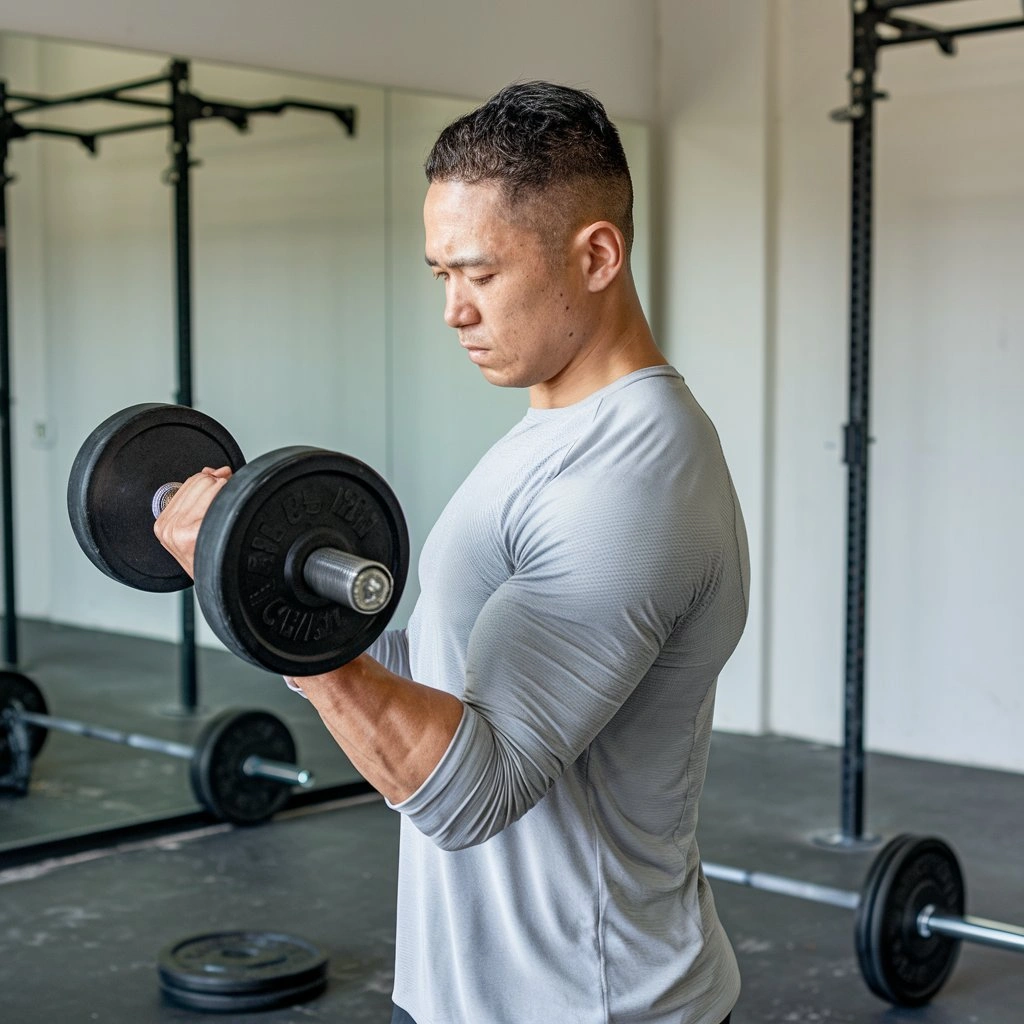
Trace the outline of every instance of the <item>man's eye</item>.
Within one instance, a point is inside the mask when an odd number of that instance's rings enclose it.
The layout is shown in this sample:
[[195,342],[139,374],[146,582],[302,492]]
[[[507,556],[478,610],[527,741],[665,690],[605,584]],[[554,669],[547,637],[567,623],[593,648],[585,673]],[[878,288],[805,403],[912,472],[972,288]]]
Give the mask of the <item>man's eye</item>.
[[435,281],[446,281],[448,278],[448,274],[444,272],[436,272],[432,275]]
[[471,279],[474,284],[481,285],[487,284],[495,276],[492,274],[488,274],[477,277]]

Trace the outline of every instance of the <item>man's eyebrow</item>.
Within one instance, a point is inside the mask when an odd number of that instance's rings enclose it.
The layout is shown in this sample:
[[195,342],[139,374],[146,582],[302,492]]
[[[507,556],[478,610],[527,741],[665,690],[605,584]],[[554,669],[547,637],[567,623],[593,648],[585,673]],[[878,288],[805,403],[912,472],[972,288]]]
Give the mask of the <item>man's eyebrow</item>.
[[[493,266],[495,262],[494,258],[488,254],[473,254],[465,256],[458,257],[444,264],[447,269],[458,269],[471,268],[485,266]],[[435,268],[442,265],[439,261],[425,255],[426,264],[430,267]]]

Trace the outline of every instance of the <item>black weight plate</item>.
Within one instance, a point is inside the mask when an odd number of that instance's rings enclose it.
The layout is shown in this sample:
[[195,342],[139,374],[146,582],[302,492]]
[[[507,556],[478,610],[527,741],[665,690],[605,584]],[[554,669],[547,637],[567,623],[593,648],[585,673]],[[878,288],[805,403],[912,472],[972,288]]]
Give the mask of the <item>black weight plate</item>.
[[298,1005],[318,997],[326,990],[328,978],[324,977],[305,984],[265,993],[220,994],[183,989],[167,984],[161,986],[162,993],[173,1003],[184,1008],[216,1013],[241,1012],[255,1012]]
[[856,935],[858,956],[866,982],[874,993],[897,1006],[920,1006],[930,1001],[946,981],[955,964],[960,945],[959,940],[939,935],[921,936],[917,922],[924,908],[934,907],[937,914],[962,917],[965,911],[965,889],[962,871],[953,850],[939,838],[899,836],[883,850],[868,876],[858,912]]
[[241,825],[257,824],[268,819],[286,804],[290,795],[290,786],[278,781],[244,775],[242,767],[248,757],[254,755],[287,763],[296,763],[296,746],[286,724],[269,712],[258,710],[234,710],[228,709],[211,718],[200,733],[190,765],[190,778],[196,799],[219,819]]
[[178,992],[198,993],[213,996],[263,995],[293,990],[326,980],[327,956],[322,950],[304,939],[280,933],[242,930],[198,935],[174,942],[165,947],[158,956],[158,971],[162,985]]
[[133,406],[109,417],[90,434],[76,455],[69,478],[67,502],[73,532],[86,555],[105,575],[134,588],[155,593],[186,589],[193,582],[171,555],[157,541],[153,531],[152,497],[167,482],[181,482],[206,466],[240,468],[245,459],[231,435],[213,419],[189,407],[152,403]]
[[[0,671],[0,711],[15,701],[20,703],[25,711],[48,715],[48,708],[44,697],[38,686],[28,677],[20,673],[9,671]],[[38,755],[47,737],[47,730],[39,726],[26,725],[30,755],[33,759]],[[5,732],[0,729],[0,776],[6,775],[11,769],[11,760]]]
[[[241,658],[269,671],[290,676],[314,675],[339,667],[363,652],[383,632],[401,596],[408,570],[409,546],[406,522],[394,493],[374,470],[350,456],[314,448],[290,447],[259,456],[234,475],[213,504],[200,529],[195,558],[198,600],[208,623],[225,645]],[[387,566],[395,582],[391,599],[380,612],[369,616],[296,590],[289,582],[289,552],[307,547],[313,537],[319,546],[335,547]]]
[[877,994],[881,994],[883,983],[880,971],[876,969],[876,963],[874,953],[877,947],[872,938],[875,918],[880,911],[881,905],[878,896],[879,885],[895,855],[902,846],[913,838],[910,834],[900,834],[890,840],[873,860],[862,887],[855,920],[855,946],[862,975],[869,989]]

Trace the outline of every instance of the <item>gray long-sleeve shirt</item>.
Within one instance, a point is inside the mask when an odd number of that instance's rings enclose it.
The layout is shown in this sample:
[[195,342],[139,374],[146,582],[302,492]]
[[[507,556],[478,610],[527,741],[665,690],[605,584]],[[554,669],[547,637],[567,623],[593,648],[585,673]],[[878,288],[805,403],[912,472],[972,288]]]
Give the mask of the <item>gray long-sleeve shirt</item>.
[[403,802],[395,1002],[424,1024],[719,1024],[734,1004],[740,987],[737,966],[700,867],[694,835],[708,755],[716,680],[744,629],[749,591],[749,561],[741,513],[714,428],[675,369],[664,366],[638,370],[566,409],[533,410],[484,456],[445,509],[425,544],[419,566],[421,593],[407,631],[387,633],[370,651],[395,671],[458,696],[466,710],[447,752],[417,792]]

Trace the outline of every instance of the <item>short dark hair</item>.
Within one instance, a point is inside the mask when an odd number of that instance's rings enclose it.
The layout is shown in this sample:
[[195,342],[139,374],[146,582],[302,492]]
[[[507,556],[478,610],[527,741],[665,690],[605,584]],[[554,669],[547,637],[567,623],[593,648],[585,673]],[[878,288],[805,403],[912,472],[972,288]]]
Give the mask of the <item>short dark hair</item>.
[[[426,178],[430,183],[456,181],[472,184],[495,182],[513,214],[524,213],[544,236],[556,225],[563,233],[577,228],[577,219],[594,214],[615,224],[623,233],[628,254],[633,241],[633,191],[628,165],[618,132],[601,103],[589,92],[539,80],[508,85],[480,107],[448,125],[440,134],[425,163]],[[546,200],[543,211],[532,209],[537,200]]]

